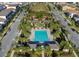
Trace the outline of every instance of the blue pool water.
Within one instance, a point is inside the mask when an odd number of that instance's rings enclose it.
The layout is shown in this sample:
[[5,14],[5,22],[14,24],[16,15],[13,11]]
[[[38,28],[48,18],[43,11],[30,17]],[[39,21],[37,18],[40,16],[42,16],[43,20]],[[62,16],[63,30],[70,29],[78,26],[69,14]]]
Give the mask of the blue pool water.
[[34,37],[35,35],[34,40],[34,41],[45,42],[43,41],[48,41],[48,36],[47,31],[43,30],[39,30],[35,31]]

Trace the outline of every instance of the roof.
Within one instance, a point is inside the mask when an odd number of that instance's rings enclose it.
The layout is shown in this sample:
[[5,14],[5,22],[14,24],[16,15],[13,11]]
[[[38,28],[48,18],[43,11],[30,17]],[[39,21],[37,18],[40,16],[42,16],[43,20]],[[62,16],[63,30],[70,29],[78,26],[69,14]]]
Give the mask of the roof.
[[19,5],[21,3],[14,2],[10,2],[12,3],[8,3],[8,5],[15,6]]
[[19,4],[7,4],[10,6],[17,6]]
[[[15,10],[12,8],[8,9],[6,9],[1,11],[0,14],[0,16],[5,16],[9,14],[12,10]],[[6,19],[0,17],[0,22],[4,22]]]
[[75,14],[74,15],[73,14],[74,18],[75,21],[79,21],[79,16]]
[[4,24],[8,21],[6,19],[0,18],[0,24]]
[[75,14],[74,13],[74,17],[75,17],[79,18],[79,16]]
[[0,18],[0,22],[4,22],[5,20],[6,19]]
[[0,16],[5,16],[9,14],[12,10],[15,10],[12,8],[8,9],[6,9],[1,11],[0,14]]
[[79,21],[79,18],[78,17],[74,17],[75,21]]

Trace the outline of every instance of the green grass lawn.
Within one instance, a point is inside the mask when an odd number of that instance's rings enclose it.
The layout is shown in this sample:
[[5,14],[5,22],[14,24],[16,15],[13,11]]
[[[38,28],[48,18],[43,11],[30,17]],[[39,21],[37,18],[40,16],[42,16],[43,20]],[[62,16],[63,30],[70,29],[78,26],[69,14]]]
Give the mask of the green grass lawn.
[[42,3],[35,3],[37,4],[33,4],[31,10],[37,12],[43,11],[44,12],[48,12],[49,10],[49,9],[46,4]]

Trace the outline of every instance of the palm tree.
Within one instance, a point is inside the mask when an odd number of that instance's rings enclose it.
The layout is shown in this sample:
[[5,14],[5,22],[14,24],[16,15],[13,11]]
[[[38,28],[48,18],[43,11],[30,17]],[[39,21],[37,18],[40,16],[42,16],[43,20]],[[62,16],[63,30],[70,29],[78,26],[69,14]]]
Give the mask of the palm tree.
[[41,57],[42,55],[42,49],[40,45],[39,48],[38,46],[33,56]]
[[60,45],[60,49],[59,49],[61,52],[64,48],[66,44],[66,42],[65,41],[61,41]]
[[51,48],[50,46],[46,46],[45,49],[45,56],[47,57],[51,56],[52,53]]

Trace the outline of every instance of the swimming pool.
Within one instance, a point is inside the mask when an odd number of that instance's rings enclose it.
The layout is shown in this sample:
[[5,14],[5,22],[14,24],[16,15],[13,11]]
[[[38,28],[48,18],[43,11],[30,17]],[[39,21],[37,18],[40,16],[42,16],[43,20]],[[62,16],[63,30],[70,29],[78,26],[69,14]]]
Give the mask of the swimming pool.
[[46,30],[36,30],[34,34],[34,41],[36,41],[43,42],[48,41],[48,35]]

